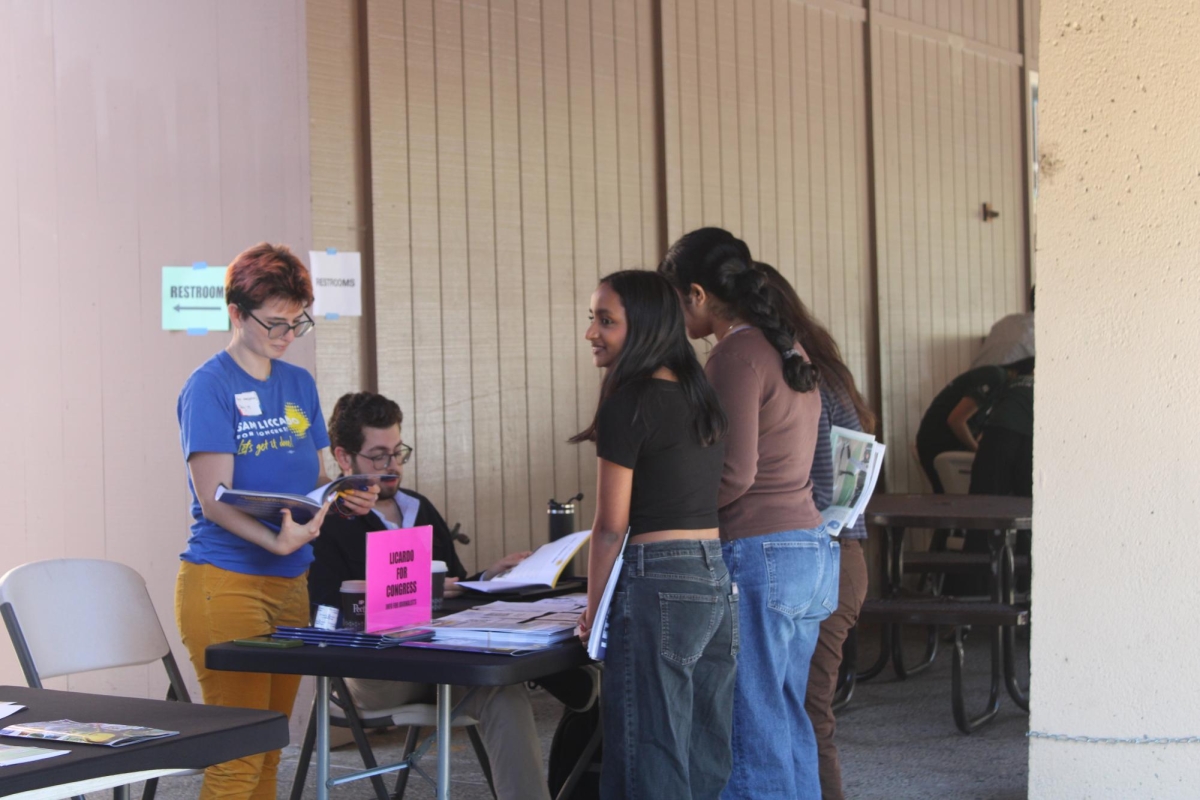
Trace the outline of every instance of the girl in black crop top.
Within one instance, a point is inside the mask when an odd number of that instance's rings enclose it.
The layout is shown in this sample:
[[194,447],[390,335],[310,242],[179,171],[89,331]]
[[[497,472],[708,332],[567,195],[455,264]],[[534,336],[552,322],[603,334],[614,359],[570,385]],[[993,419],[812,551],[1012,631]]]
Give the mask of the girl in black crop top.
[[[602,280],[592,297],[587,334],[596,366],[607,369],[593,423],[571,441],[595,441],[598,458],[597,508],[590,543],[588,608],[580,618],[580,635],[586,640],[608,577],[614,568],[621,570],[609,613],[603,689],[605,753],[601,779],[601,797],[718,797],[729,776],[736,651],[737,595],[723,561],[718,537],[717,496],[724,458],[725,416],[687,339],[679,301],[667,281],[656,273],[636,270],[613,273]],[[629,537],[621,563],[615,565],[628,529]]]

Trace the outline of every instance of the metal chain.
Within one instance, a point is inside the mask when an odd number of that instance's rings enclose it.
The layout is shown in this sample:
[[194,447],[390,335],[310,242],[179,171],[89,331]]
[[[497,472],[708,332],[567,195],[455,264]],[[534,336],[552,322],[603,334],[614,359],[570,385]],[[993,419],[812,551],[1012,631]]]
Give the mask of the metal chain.
[[1147,736],[1133,737],[1100,737],[1084,736],[1050,733],[1038,731],[1029,731],[1026,735],[1031,738],[1040,738],[1053,740],[1086,743],[1111,744],[1148,744],[1152,745],[1179,744],[1195,744],[1200,743],[1200,736],[1172,737],[1151,737]]

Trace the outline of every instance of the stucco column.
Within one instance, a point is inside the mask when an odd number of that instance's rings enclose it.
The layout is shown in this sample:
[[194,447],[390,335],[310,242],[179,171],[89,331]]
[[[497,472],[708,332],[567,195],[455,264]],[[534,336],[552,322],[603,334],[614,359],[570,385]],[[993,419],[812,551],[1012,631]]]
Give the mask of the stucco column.
[[[1200,612],[1200,436],[1200,90],[1200,8],[1189,0],[1161,0],[1155,3],[1042,0],[1040,60],[1041,185],[1038,206],[1037,364],[1031,729],[1035,732],[1102,737],[1183,737],[1200,735],[1200,638],[1194,627]],[[1033,738],[1030,743],[1030,798],[1194,798],[1200,795],[1200,744],[1101,744]]]

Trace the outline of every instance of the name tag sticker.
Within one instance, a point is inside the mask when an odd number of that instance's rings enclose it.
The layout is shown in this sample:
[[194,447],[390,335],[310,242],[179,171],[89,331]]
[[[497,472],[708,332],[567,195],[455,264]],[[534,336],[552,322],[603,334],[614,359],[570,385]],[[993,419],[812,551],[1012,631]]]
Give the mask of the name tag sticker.
[[234,395],[235,403],[240,413],[244,416],[258,416],[262,414],[262,411],[259,398],[255,391],[240,393]]

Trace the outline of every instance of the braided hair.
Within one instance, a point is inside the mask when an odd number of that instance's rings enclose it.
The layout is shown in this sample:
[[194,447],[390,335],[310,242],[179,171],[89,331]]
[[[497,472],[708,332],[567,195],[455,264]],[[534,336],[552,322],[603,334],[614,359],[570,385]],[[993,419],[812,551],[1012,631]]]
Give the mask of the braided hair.
[[784,378],[789,387],[798,392],[807,393],[817,388],[819,376],[817,369],[796,346],[797,334],[789,321],[778,313],[779,303],[765,273],[758,268],[746,244],[723,228],[705,227],[685,234],[670,247],[658,269],[685,298],[692,284],[697,284],[716,299],[729,316],[735,316],[760,329],[769,343],[780,353]]

